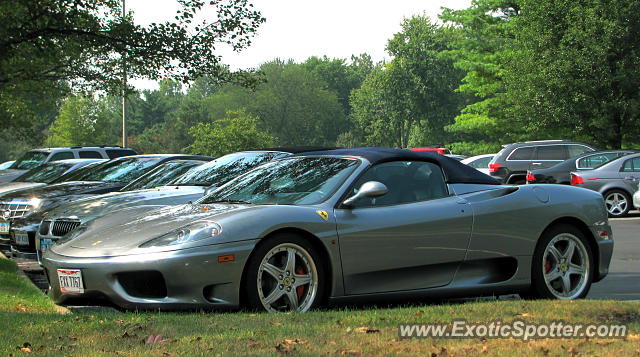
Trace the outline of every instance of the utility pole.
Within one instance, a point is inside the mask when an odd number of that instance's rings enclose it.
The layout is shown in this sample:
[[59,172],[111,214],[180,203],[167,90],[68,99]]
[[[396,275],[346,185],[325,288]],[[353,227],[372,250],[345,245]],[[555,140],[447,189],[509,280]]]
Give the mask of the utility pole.
[[[127,148],[126,121],[126,90],[127,82],[126,63],[125,52],[122,57],[123,61],[122,62],[123,77],[122,82],[122,147]],[[125,14],[125,0],[122,0],[122,19],[124,22]]]

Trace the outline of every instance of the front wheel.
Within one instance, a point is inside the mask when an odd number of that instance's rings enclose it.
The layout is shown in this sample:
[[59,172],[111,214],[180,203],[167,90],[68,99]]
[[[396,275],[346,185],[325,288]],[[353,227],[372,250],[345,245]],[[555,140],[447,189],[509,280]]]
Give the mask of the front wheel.
[[584,298],[589,291],[593,278],[593,259],[591,249],[582,232],[573,226],[563,224],[553,227],[544,233],[539,242],[534,253],[532,265],[532,282],[531,293],[537,297],[557,299],[573,299]]
[[290,234],[281,234],[270,239],[258,247],[249,261],[245,289],[250,307],[271,312],[280,312],[293,311],[304,312],[316,305],[321,298],[325,284],[324,271],[320,263],[320,257],[316,250],[310,242],[296,235]]
[[631,201],[628,194],[623,191],[619,190],[612,190],[605,193],[604,196],[605,206],[610,217],[622,217],[626,215],[630,209],[630,203]]

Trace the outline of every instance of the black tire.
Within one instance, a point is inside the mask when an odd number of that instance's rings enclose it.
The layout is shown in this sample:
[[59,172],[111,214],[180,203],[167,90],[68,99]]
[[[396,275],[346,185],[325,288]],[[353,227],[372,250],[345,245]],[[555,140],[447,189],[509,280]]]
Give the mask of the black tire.
[[[622,217],[626,216],[631,208],[632,202],[630,196],[627,192],[616,189],[607,191],[603,195],[605,202],[605,207],[608,213],[608,216],[613,218]],[[615,202],[619,204],[618,208],[613,209],[613,203]],[[624,201],[624,207],[622,207],[622,203],[620,200],[620,196]]]
[[[531,290],[520,295],[524,298],[569,299],[577,299],[584,298],[588,293],[592,283],[595,269],[593,255],[590,246],[583,233],[574,226],[566,224],[558,224],[546,230],[539,240],[533,255],[531,270]],[[584,253],[587,257],[579,257],[571,256],[569,262],[549,262],[550,257],[553,261],[553,253],[545,259],[545,253],[553,240],[555,246],[566,242],[562,239],[567,239],[567,248],[569,241],[573,241],[580,255]],[[565,296],[553,286],[565,285],[564,280],[565,275],[569,278],[569,287],[576,281],[575,293],[571,293],[571,289]],[[585,273],[580,275],[572,273],[572,266],[577,266],[579,262],[586,265]],[[553,273],[561,275],[548,283],[548,277],[553,277]],[[567,253],[559,251],[555,250],[560,253]]]
[[[266,297],[265,289],[269,285],[274,285],[272,292],[276,289],[284,290],[280,302],[290,304],[289,296],[285,291],[295,289],[299,302],[305,303],[299,306],[300,312],[304,312],[319,305],[323,298],[326,285],[326,280],[325,264],[322,264],[321,257],[317,250],[310,241],[292,233],[279,233],[260,243],[252,254],[247,264],[246,277],[244,284],[248,306],[252,309],[272,312],[287,311],[286,309],[278,309],[270,304],[271,310],[262,302]],[[293,269],[304,269],[299,272],[312,276],[314,267],[317,277],[315,288],[313,293],[313,281],[302,288],[302,297],[299,288],[286,280],[278,281],[265,271],[262,271],[259,283],[259,274],[264,259],[275,249],[301,249],[295,257],[296,265],[301,257],[300,265]],[[273,254],[270,259],[281,259],[284,252]],[[295,277],[293,271],[290,277]],[[309,256],[304,257],[305,251]],[[287,271],[285,265],[283,272]],[[284,279],[288,278],[283,274]],[[288,306],[290,311],[292,306]],[[305,259],[310,260],[308,263]]]

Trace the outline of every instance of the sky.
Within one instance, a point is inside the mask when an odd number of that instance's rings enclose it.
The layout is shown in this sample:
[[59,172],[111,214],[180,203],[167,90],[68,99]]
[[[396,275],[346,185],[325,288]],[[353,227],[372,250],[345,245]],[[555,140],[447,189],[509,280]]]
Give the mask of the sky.
[[[415,15],[426,14],[435,21],[442,7],[461,9],[470,6],[470,0],[398,0],[392,1],[370,0],[330,0],[318,1],[296,0],[253,0],[254,9],[261,11],[266,20],[258,29],[250,47],[238,53],[225,48],[220,50],[222,62],[230,66],[232,70],[255,68],[266,62],[279,58],[285,60],[292,59],[296,62],[302,62],[312,56],[349,59],[353,55],[368,53],[375,62],[389,58],[385,51],[387,41],[396,33],[400,31],[403,19]],[[169,21],[174,18],[177,7],[175,0],[126,0],[126,8],[134,12],[134,21],[141,25],[157,22]],[[138,88],[156,89],[157,83],[145,80],[137,80],[132,82]]]

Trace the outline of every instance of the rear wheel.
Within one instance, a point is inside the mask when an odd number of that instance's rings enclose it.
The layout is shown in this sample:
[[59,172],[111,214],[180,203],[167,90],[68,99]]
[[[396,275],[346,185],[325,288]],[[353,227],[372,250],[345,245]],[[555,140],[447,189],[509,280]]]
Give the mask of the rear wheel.
[[294,234],[279,234],[258,247],[249,261],[245,288],[249,304],[252,308],[274,312],[280,312],[293,311],[304,312],[315,306],[320,300],[324,291],[325,277],[323,268],[320,264],[320,257],[316,250],[310,242]]
[[607,210],[609,217],[622,217],[626,215],[630,209],[631,204],[631,200],[626,192],[619,190],[611,190],[604,193],[605,206]]
[[546,231],[540,239],[533,256],[532,269],[532,280],[531,295],[544,298],[561,299],[573,299],[584,298],[589,291],[593,278],[593,259],[590,247],[583,233],[574,226],[562,224],[553,227]]

